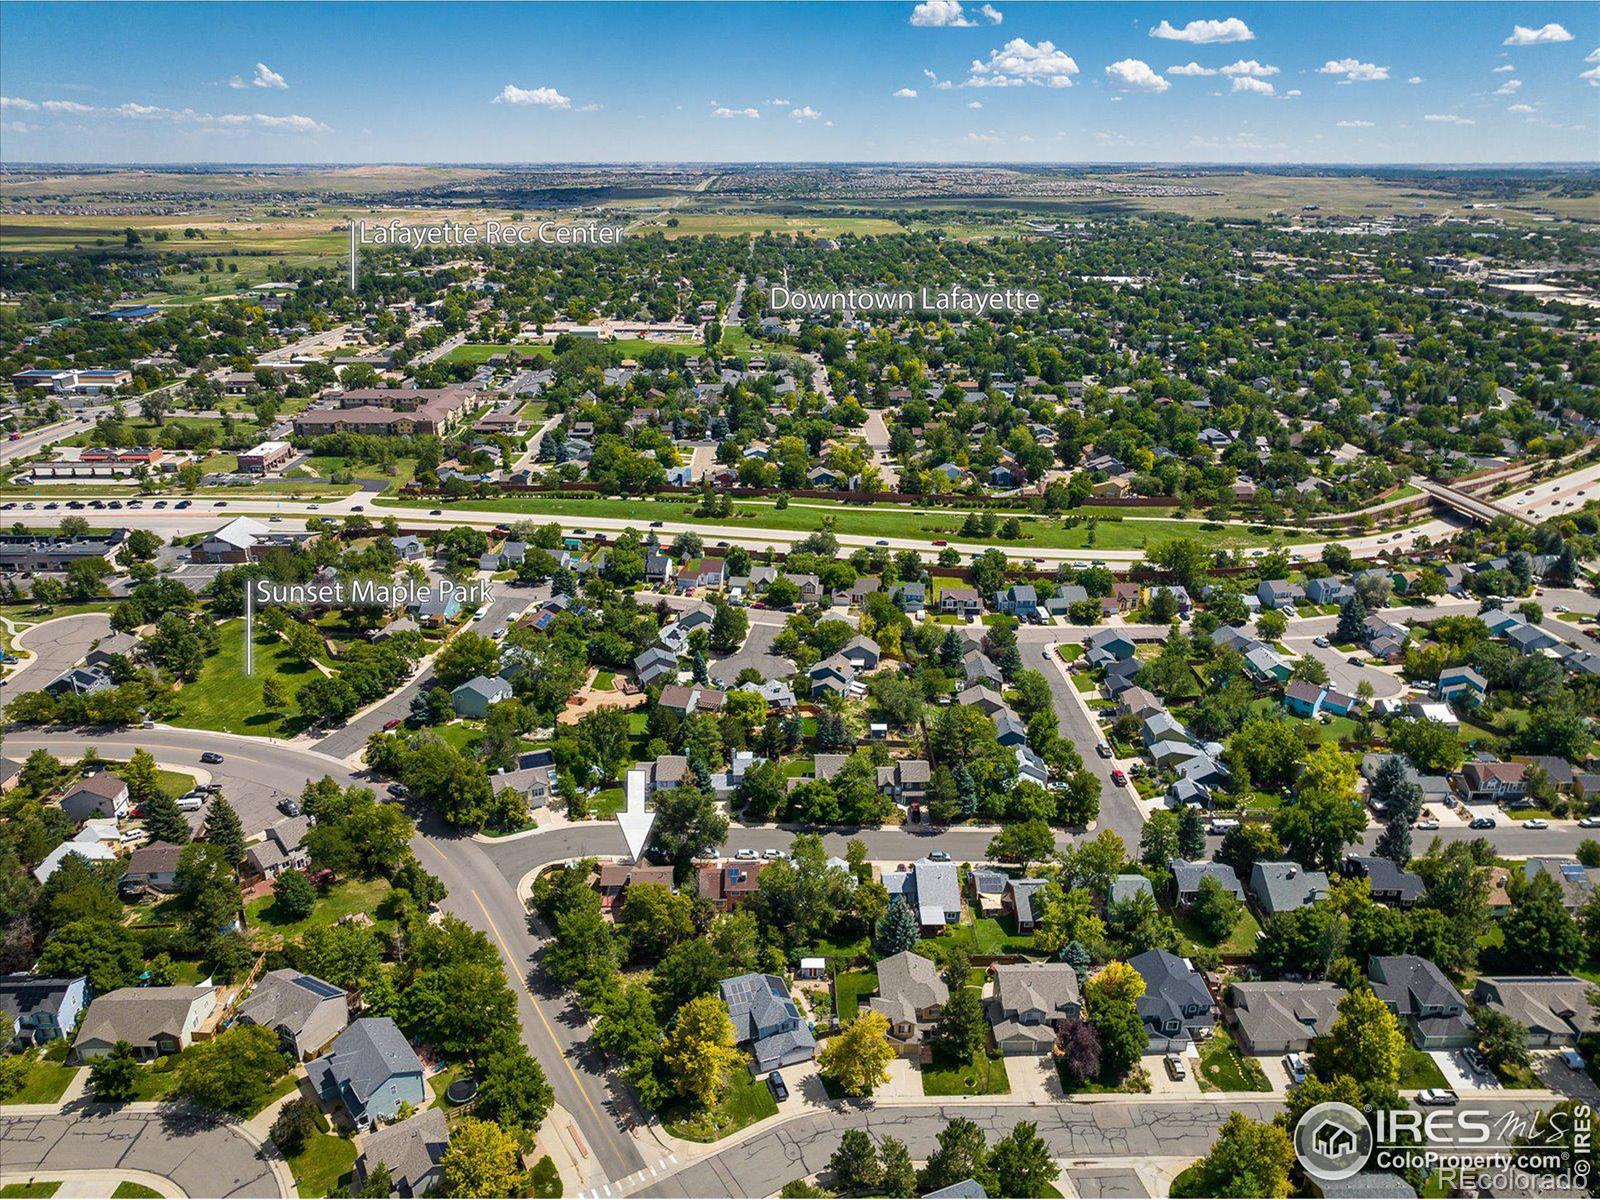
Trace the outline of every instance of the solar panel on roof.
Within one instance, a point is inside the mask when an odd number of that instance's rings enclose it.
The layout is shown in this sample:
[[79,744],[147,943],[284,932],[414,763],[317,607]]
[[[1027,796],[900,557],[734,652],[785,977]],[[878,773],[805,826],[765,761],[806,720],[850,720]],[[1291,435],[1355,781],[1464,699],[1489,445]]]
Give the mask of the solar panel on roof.
[[313,977],[301,975],[294,978],[294,983],[322,998],[326,999],[344,995],[345,990],[334,985]]
[[1569,880],[1582,880],[1585,876],[1585,872],[1583,867],[1579,864],[1562,864],[1561,871],[1564,877]]

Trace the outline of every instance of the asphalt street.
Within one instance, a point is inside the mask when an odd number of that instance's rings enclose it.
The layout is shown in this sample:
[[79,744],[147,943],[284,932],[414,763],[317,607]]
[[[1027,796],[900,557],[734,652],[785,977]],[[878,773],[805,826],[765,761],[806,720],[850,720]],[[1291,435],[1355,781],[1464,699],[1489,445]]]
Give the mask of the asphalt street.
[[37,657],[26,663],[5,680],[3,689],[8,697],[41,689],[59,675],[81,661],[97,642],[111,633],[109,614],[104,613],[83,613],[48,620],[24,630],[14,641],[15,649],[30,651]]
[[26,1178],[30,1173],[123,1170],[146,1172],[169,1179],[186,1195],[196,1197],[275,1197],[294,1194],[283,1190],[263,1149],[237,1126],[200,1116],[171,1105],[137,1104],[115,1109],[81,1103],[59,1113],[47,1115],[18,1115],[0,1110],[0,1172],[9,1178]]

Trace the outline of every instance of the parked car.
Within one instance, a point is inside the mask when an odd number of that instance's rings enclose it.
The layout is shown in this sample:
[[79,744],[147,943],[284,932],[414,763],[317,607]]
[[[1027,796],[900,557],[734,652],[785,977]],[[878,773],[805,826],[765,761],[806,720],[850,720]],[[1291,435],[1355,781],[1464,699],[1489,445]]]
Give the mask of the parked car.
[[1459,1102],[1459,1098],[1453,1090],[1439,1088],[1430,1088],[1419,1093],[1417,1097],[1417,1104],[1425,1106],[1454,1106]]
[[401,799],[406,797],[408,793],[403,785],[397,783],[389,785],[386,790],[386,794],[395,799]]
[[1224,835],[1234,829],[1238,828],[1240,823],[1237,819],[1229,818],[1219,818],[1211,820],[1207,827],[1208,834],[1219,836]]
[[1425,818],[1416,822],[1414,827],[1420,831],[1434,831],[1440,829],[1440,823],[1437,819],[1429,818]]
[[777,1072],[772,1072],[767,1078],[767,1085],[775,1100],[780,1103],[788,1099],[789,1091],[781,1075]]
[[398,727],[402,722],[402,718],[391,718],[384,722],[383,727],[384,731],[392,730]]
[[1350,655],[1347,660],[1349,664],[1359,666],[1364,665],[1364,659],[1359,655]]
[[1566,1049],[1561,1053],[1561,1058],[1564,1064],[1573,1071],[1582,1072],[1586,1071],[1586,1064],[1582,1055],[1574,1049]]
[[760,857],[759,852],[752,848],[740,848],[734,856],[737,860],[746,861],[755,860]]
[[950,861],[950,855],[948,851],[942,850],[931,850],[928,856],[930,861],[937,862],[946,862]]
[[1484,816],[1472,819],[1469,823],[1469,828],[1475,830],[1481,830],[1494,829],[1496,826],[1496,820],[1492,817]]
[[283,814],[289,817],[296,817],[300,815],[302,810],[298,801],[292,798],[286,798],[278,803],[278,808]]
[[1099,756],[1104,759],[1110,759],[1113,755],[1112,749],[1108,743],[1102,742],[1097,744],[1096,750]]
[[1330,640],[1324,636],[1319,636],[1314,639],[1314,645],[1320,648],[1327,648],[1331,646]]
[[196,812],[201,810],[207,801],[205,796],[195,793],[188,793],[178,798],[176,802],[177,808],[182,812]]
[[1543,830],[1548,828],[1548,821],[1541,818],[1528,818],[1522,822],[1522,828],[1529,830]]
[[1164,1059],[1167,1073],[1172,1080],[1179,1081],[1186,1079],[1187,1073],[1186,1068],[1181,1057],[1176,1054],[1167,1054]]
[[1600,827],[1600,816],[1587,816],[1579,819],[1577,823],[1580,828],[1595,828]]
[[1111,778],[1114,783],[1119,786],[1127,786],[1127,778],[1124,772],[1120,769],[1113,769],[1111,773]]
[[1284,1057],[1283,1062],[1286,1071],[1292,1083],[1297,1084],[1302,1083],[1306,1078],[1308,1071],[1304,1058],[1299,1053],[1289,1053]]

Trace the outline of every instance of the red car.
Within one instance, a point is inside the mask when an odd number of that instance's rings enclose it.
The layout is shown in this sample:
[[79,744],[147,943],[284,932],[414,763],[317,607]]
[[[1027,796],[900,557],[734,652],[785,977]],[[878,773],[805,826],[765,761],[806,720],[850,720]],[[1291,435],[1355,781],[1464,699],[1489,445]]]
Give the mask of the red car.
[[940,547],[948,546],[948,542],[944,539],[935,539],[932,543],[933,546]]
[[1113,782],[1119,786],[1127,786],[1127,777],[1121,769],[1113,769],[1111,773],[1111,778]]
[[395,729],[402,723],[402,719],[397,717],[390,719],[384,723],[383,728],[386,731]]

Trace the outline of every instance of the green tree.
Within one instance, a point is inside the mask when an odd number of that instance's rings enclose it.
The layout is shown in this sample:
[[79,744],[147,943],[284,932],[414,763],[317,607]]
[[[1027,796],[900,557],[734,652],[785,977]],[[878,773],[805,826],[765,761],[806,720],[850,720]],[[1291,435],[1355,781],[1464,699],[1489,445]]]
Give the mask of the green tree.
[[903,898],[897,895],[891,898],[884,916],[877,926],[877,944],[881,955],[886,958],[911,949],[920,941],[920,933],[915,916]]
[[[1193,862],[1202,859],[1205,854],[1205,824],[1199,808],[1186,806],[1179,815],[1177,830],[1178,856]],[[1165,862],[1159,866],[1166,867]]]
[[520,1042],[514,1042],[491,1053],[482,1069],[473,1112],[509,1130],[533,1133],[537,1131],[553,1105],[555,1097],[539,1063],[532,1058]]
[[448,1144],[440,1163],[441,1172],[438,1190],[441,1195],[465,1198],[495,1198],[521,1195],[523,1177],[518,1143],[512,1136],[490,1121],[468,1117],[452,1124]]
[[907,1200],[915,1195],[916,1179],[912,1159],[904,1142],[894,1138],[884,1138],[879,1150],[881,1168],[880,1195]]
[[839,1145],[827,1163],[826,1172],[837,1192],[846,1195],[871,1195],[876,1193],[882,1182],[882,1165],[879,1160],[878,1151],[869,1134],[859,1128],[844,1131]]
[[1295,1153],[1288,1134],[1276,1123],[1256,1121],[1238,1112],[1232,1112],[1224,1122],[1217,1141],[1208,1153],[1185,1177],[1186,1186],[1181,1191],[1175,1186],[1173,1196],[1285,1198],[1289,1193],[1289,1173],[1295,1163]]
[[1036,1122],[1020,1121],[990,1149],[988,1167],[1002,1197],[1037,1197],[1046,1195],[1060,1174],[1048,1144],[1038,1135]]
[[967,1180],[985,1181],[988,1177],[988,1150],[982,1130],[971,1120],[958,1117],[949,1122],[938,1136],[936,1148],[918,1177],[918,1189],[922,1194],[947,1188]]
[[285,1156],[293,1157],[301,1153],[313,1134],[318,1132],[320,1113],[314,1102],[302,1096],[297,1096],[285,1104],[279,1111],[272,1124],[270,1134],[273,1141]]
[[664,1038],[663,1063],[678,1093],[701,1110],[708,1110],[716,1105],[743,1059],[735,1044],[733,1027],[725,1003],[718,996],[702,996],[691,1000],[679,1009],[675,1021]]
[[1194,908],[1195,915],[1202,931],[1212,944],[1221,943],[1230,936],[1242,917],[1244,910],[1242,902],[1213,876],[1207,875],[1200,882]]
[[1502,921],[1505,936],[1504,953],[1512,969],[1527,973],[1569,971],[1581,962],[1586,949],[1582,930],[1566,909],[1560,883],[1549,873],[1541,873],[1521,883],[1511,895],[1511,908]]
[[230,863],[237,864],[245,857],[245,837],[241,821],[229,802],[221,793],[216,793],[208,806],[205,824],[206,842],[219,847]]
[[288,923],[302,921],[311,915],[317,900],[316,888],[301,870],[284,870],[273,883],[274,902],[273,907]]
[[190,841],[190,828],[187,820],[174,799],[164,792],[158,790],[155,795],[140,803],[140,815],[144,829],[151,842],[157,841],[182,846]]
[[243,1113],[258,1107],[273,1084],[289,1067],[274,1030],[262,1026],[238,1025],[223,1031],[208,1042],[198,1042],[188,1049],[179,1064],[174,1093],[199,1107],[222,1112]]
[[131,1101],[137,1093],[137,1079],[140,1068],[132,1046],[125,1040],[118,1040],[110,1053],[94,1060],[90,1066],[89,1085],[98,1103],[120,1105]]
[[896,1058],[896,1052],[888,1040],[888,1020],[882,1013],[870,1010],[862,1013],[847,1025],[842,1032],[827,1041],[818,1055],[819,1070],[824,1077],[834,1080],[846,1095],[856,1097],[869,1095],[879,1085],[889,1080],[888,1066]]
[[1396,1017],[1382,1000],[1368,988],[1359,988],[1346,994],[1339,1002],[1336,1016],[1326,1040],[1317,1051],[1314,1061],[1318,1076],[1326,1081],[1343,1074],[1359,1081],[1368,1097],[1391,1093],[1398,1085],[1407,1042]]

